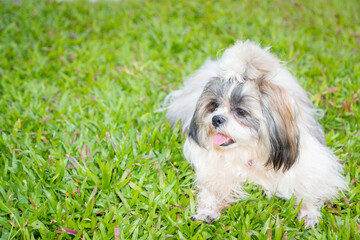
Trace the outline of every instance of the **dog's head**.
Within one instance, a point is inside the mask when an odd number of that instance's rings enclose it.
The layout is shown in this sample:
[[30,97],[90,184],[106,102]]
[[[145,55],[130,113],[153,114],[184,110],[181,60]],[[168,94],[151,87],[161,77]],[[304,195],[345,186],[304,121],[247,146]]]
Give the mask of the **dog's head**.
[[270,165],[276,170],[282,169],[287,170],[295,163],[298,153],[299,137],[295,113],[295,106],[286,90],[270,81],[279,65],[278,60],[266,51],[252,44],[248,46],[246,42],[226,50],[219,62],[222,70],[217,77],[210,80],[205,87],[198,101],[190,126],[188,134],[190,138],[202,147],[224,152],[237,148],[253,148],[263,156],[267,157],[266,165]]

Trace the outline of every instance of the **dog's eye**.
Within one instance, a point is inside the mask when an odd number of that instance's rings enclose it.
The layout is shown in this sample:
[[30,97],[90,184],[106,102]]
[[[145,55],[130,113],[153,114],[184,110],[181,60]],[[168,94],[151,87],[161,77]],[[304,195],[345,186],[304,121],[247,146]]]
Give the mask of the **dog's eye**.
[[212,112],[216,110],[219,106],[219,104],[215,101],[211,101],[209,104],[209,110]]
[[243,117],[247,116],[248,114],[248,112],[241,108],[236,108],[235,111],[238,116]]

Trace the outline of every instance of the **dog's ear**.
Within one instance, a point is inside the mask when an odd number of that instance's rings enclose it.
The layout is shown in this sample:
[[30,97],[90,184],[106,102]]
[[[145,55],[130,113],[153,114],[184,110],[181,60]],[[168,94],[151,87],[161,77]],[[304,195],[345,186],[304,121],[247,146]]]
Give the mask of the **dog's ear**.
[[261,100],[262,111],[267,122],[268,127],[271,150],[269,158],[265,166],[272,165],[275,171],[282,169],[284,172],[289,169],[295,162],[297,158],[299,150],[299,131],[297,126],[295,113],[292,101],[286,91],[282,88],[265,80],[260,86],[260,91],[262,95]]
[[201,105],[198,103],[195,111],[193,116],[191,120],[190,126],[188,132],[188,136],[193,140],[201,147],[205,148],[204,144],[203,143],[203,139],[204,135],[203,130],[204,132],[204,126],[202,126],[201,119],[203,114],[200,113]]

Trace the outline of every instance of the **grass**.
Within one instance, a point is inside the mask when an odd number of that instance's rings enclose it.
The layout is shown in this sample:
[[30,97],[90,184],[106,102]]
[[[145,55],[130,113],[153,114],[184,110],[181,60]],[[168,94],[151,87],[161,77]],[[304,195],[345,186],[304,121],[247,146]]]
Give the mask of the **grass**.
[[[0,4],[0,239],[183,239],[360,239],[360,175],[359,162],[360,142],[359,119],[360,59],[359,54],[360,36],[359,1],[324,0],[314,1],[229,1],[166,1],[74,2],[4,0]],[[201,65],[206,58],[213,58],[238,39],[250,39],[264,46],[272,45],[272,51],[283,60],[309,94],[315,106],[325,112],[320,122],[324,127],[328,144],[342,161],[350,191],[322,208],[323,219],[316,228],[307,229],[295,218],[297,211],[293,209],[294,199],[287,201],[275,198],[267,199],[260,189],[249,184],[245,187],[252,197],[226,209],[218,222],[209,225],[193,222],[189,218],[195,211],[194,172],[182,155],[183,138],[178,127],[171,131],[163,112],[156,112],[169,90],[179,88],[184,78]],[[68,228],[76,231],[66,233]]]

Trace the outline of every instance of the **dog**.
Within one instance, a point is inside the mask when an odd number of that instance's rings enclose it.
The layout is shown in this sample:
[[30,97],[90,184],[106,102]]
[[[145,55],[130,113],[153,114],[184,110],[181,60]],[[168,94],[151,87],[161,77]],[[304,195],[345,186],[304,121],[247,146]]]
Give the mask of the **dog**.
[[218,60],[208,60],[196,72],[186,79],[182,88],[172,92],[164,99],[167,110],[166,117],[172,126],[176,125],[180,119],[183,132],[188,135],[183,148],[184,155],[195,169],[196,185],[199,191],[197,195],[197,214],[190,218],[194,221],[204,221],[209,223],[219,218],[222,210],[247,195],[240,186],[247,181],[252,182],[262,187],[267,196],[274,196],[289,199],[294,195],[296,200],[296,206],[301,203],[298,219],[304,219],[306,227],[316,226],[321,218],[320,209],[324,202],[332,200],[338,196],[339,192],[348,189],[342,173],[342,167],[337,158],[326,145],[323,129],[316,119],[317,113],[306,93],[280,61],[267,48],[263,49],[258,45],[249,41],[238,41],[224,52]]

